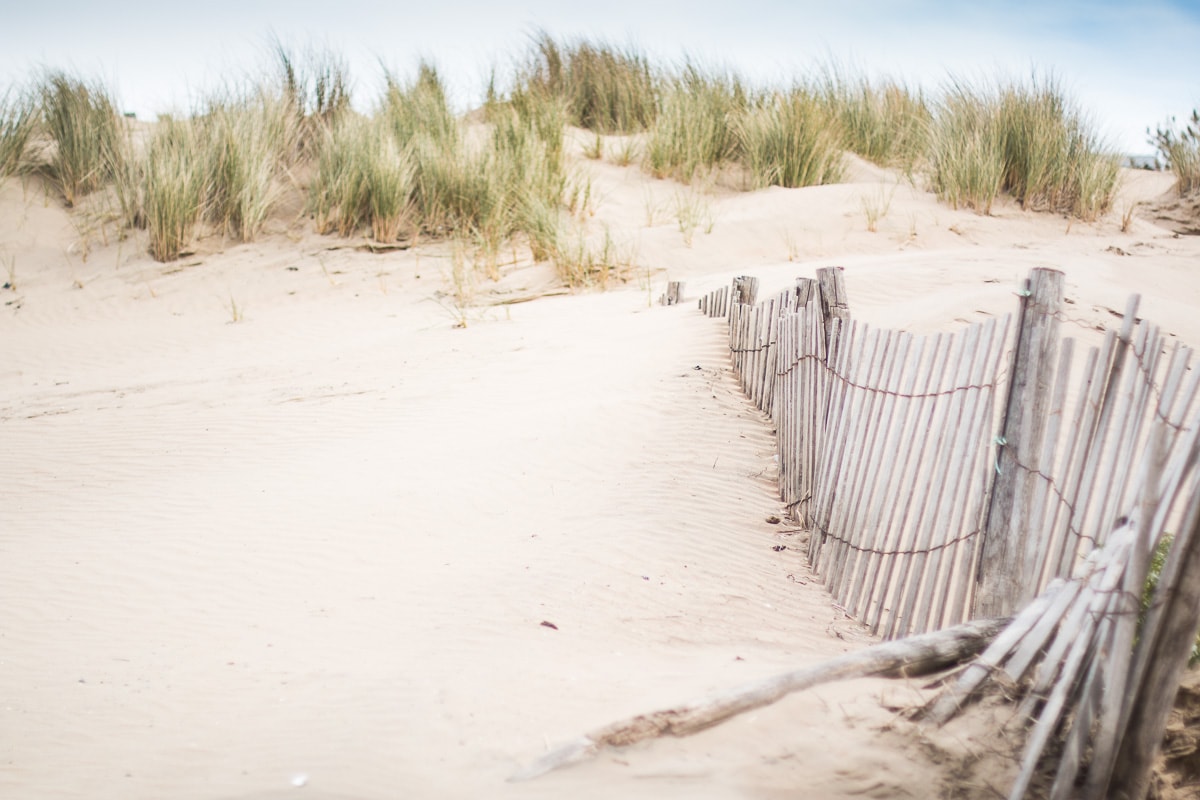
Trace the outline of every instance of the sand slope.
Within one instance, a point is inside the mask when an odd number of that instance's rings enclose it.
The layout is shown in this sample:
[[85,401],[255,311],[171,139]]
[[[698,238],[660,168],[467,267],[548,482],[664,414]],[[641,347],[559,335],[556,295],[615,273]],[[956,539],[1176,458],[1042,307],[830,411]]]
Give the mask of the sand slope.
[[[233,246],[206,238],[195,255],[169,266],[149,261],[136,242],[103,242],[31,186],[12,181],[0,189],[0,254],[13,265],[17,288],[0,291],[0,608],[0,796],[50,798],[723,797],[924,797],[939,780],[971,781],[934,744],[878,729],[894,723],[891,707],[917,702],[910,688],[868,680],[816,690],[683,741],[655,742],[519,786],[503,779],[549,745],[601,723],[857,648],[867,641],[808,574],[792,528],[765,521],[778,512],[771,427],[740,395],[729,375],[721,325],[685,307],[651,306],[668,277],[687,280],[691,297],[748,270],[772,290],[829,263],[845,264],[854,314],[875,323],[930,331],[1012,308],[1014,283],[1033,265],[1063,267],[1082,331],[1141,290],[1144,312],[1186,343],[1200,344],[1198,244],[1140,219],[1122,234],[1118,212],[1093,226],[1002,207],[991,219],[948,209],[890,173],[860,164],[853,184],[807,190],[701,194],[714,220],[685,237],[669,206],[690,191],[608,163],[584,162],[598,187],[594,221],[631,250],[640,269],[623,288],[501,307],[486,304],[552,286],[544,267],[511,266],[500,283],[475,287],[475,308],[455,308],[444,245],[376,256],[342,248],[282,219],[261,243]],[[1165,192],[1160,176],[1130,175],[1125,203]],[[889,212],[867,232],[861,198],[889,192]]]

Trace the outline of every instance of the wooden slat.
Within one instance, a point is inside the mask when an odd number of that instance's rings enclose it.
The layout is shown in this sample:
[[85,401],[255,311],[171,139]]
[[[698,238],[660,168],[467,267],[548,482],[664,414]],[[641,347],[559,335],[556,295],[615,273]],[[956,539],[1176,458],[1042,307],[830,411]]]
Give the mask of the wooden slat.
[[956,578],[952,595],[949,601],[953,614],[945,619],[969,619],[974,602],[979,560],[982,550],[982,533],[987,507],[985,494],[990,487],[994,466],[990,439],[995,417],[995,404],[1001,367],[1007,352],[1013,317],[1006,314],[995,332],[985,372],[987,388],[976,395],[975,426],[968,434],[969,441],[975,442],[981,453],[981,472],[978,476],[980,490],[970,494],[972,504],[963,510],[967,512],[950,531],[979,531],[978,535],[968,539],[962,539],[953,547],[948,555],[954,558]]
[[854,527],[865,479],[871,474],[875,466],[871,463],[868,448],[876,429],[874,410],[880,397],[873,389],[891,367],[888,357],[894,347],[894,341],[890,331],[874,329],[869,332],[865,354],[852,379],[854,385],[851,397],[852,409],[851,447],[849,467],[835,497],[830,531],[838,537],[838,563],[830,574],[826,585],[833,595],[845,601],[842,583],[858,561],[870,555],[861,549],[861,531]]
[[835,548],[832,540],[825,547],[825,536],[830,530],[833,507],[849,454],[849,432],[854,420],[852,409],[853,392],[847,379],[853,364],[860,360],[860,352],[866,340],[864,327],[851,319],[844,333],[839,320],[834,323],[840,345],[828,381],[826,407],[828,411],[823,439],[814,509],[815,521],[814,552],[809,558],[814,568],[820,575],[828,571],[830,557]]
[[1057,455],[1061,448],[1060,435],[1062,418],[1068,387],[1071,383],[1071,373],[1075,340],[1067,338],[1061,342],[1054,386],[1050,401],[1042,453],[1039,461],[1041,474],[1032,475],[1033,483],[1029,508],[1030,530],[1021,559],[1021,573],[1035,581],[1035,591],[1039,592],[1054,576],[1054,568],[1046,554],[1051,551],[1054,536],[1047,517],[1052,517],[1054,511],[1050,500],[1053,476],[1057,475]]
[[841,595],[844,604],[852,615],[859,616],[865,609],[865,604],[870,598],[859,591],[864,573],[881,561],[879,550],[886,549],[887,530],[869,524],[868,513],[873,495],[884,482],[883,476],[890,460],[883,451],[893,425],[894,381],[900,375],[912,337],[899,331],[887,331],[882,334],[883,348],[868,380],[867,403],[863,413],[866,424],[860,459],[860,471],[855,477],[846,519],[843,524],[846,538],[854,538],[858,549],[850,550],[844,574],[848,579]]
[[[908,347],[909,355],[898,390],[900,396],[895,399],[895,409],[892,413],[897,422],[890,431],[893,435],[884,457],[889,466],[885,478],[880,481],[880,490],[874,497],[868,524],[871,530],[884,532],[895,528],[895,511],[910,475],[910,464],[919,459],[915,454],[918,449],[919,438],[913,434],[923,400],[912,396],[918,389],[919,382],[923,381],[920,390],[927,391],[928,381],[933,380],[932,371],[923,370],[928,353],[933,351],[931,337],[917,337]],[[868,572],[864,570],[857,575],[850,592],[859,594],[868,580]],[[870,625],[876,629],[883,606],[879,602],[872,613]],[[876,564],[875,575],[883,567],[890,568],[897,558],[893,556],[887,559],[887,564]]]

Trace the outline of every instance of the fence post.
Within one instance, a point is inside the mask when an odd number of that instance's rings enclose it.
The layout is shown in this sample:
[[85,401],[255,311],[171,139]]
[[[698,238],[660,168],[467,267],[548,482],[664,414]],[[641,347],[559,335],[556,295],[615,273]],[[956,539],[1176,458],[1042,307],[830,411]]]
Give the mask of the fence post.
[[826,357],[828,364],[833,362],[837,344],[833,341],[834,319],[843,319],[843,326],[850,316],[847,294],[844,279],[844,267],[823,267],[817,270],[817,278],[821,291],[820,296],[826,336]]
[[670,281],[665,293],[660,299],[660,304],[668,306],[679,304],[683,301],[684,293],[685,283],[680,281]]
[[734,279],[731,303],[736,304],[754,305],[756,301],[759,279],[751,276],[739,276]]
[[1037,470],[1051,396],[1059,338],[1059,315],[1063,301],[1063,272],[1035,267],[1023,286],[1015,350],[1010,372],[1008,394],[995,463],[997,474],[994,478],[985,519],[975,616],[983,618],[1010,616],[1032,598],[1037,583],[1020,575],[1025,536],[1031,535],[1026,506],[1030,498],[1028,487],[1031,470]]

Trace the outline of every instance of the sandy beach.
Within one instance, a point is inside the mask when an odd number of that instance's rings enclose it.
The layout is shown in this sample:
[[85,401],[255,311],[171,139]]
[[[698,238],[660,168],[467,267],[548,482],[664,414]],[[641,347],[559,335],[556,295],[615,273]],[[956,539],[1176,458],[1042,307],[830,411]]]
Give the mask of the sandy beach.
[[[686,739],[651,742],[519,785],[505,778],[555,744],[595,726],[863,647],[872,639],[835,605],[809,570],[776,494],[773,429],[734,384],[722,324],[697,313],[694,298],[749,273],[771,292],[823,266],[843,265],[854,317],[916,332],[946,330],[1015,308],[1014,289],[1032,266],[1061,268],[1081,338],[1112,322],[1130,292],[1143,294],[1141,312],[1183,343],[1200,347],[1200,241],[1159,223],[1152,208],[1170,192],[1170,174],[1126,170],[1114,210],[1092,224],[1001,203],[990,217],[951,208],[899,174],[853,158],[846,183],[805,189],[699,190],[582,155],[591,134],[572,130],[568,156],[594,180],[594,230],[607,229],[634,266],[604,291],[562,292],[549,268],[520,255],[495,280],[455,286],[451,245],[435,242],[375,254],[318,234],[285,203],[251,245],[205,236],[179,262],[155,263],[136,237],[122,241],[82,226],[32,177],[0,186],[0,249],[12,285],[0,292],[0,608],[0,795],[11,798],[358,799],[394,797],[557,797],[821,798],[983,796],[1015,767],[1010,757],[984,748],[978,718],[941,732],[919,730],[897,714],[928,696],[919,683],[860,680],[815,689]],[[668,280],[686,280],[688,303],[668,308],[656,303]],[[701,222],[688,232],[677,217],[681,203],[699,207]],[[863,209],[876,198],[887,208],[872,232]],[[1140,203],[1124,232],[1122,213]]]

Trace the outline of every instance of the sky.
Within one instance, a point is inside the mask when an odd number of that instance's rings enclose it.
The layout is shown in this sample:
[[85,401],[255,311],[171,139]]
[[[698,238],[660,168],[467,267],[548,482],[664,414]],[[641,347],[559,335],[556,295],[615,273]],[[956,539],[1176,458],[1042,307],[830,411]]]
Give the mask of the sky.
[[42,3],[19,0],[4,13],[0,32],[0,91],[45,67],[71,69],[106,81],[115,91],[123,109],[152,120],[158,113],[184,110],[201,94],[241,75],[263,73],[272,36],[301,50],[310,44],[335,50],[349,63],[359,105],[368,106],[378,90],[382,63],[402,75],[412,72],[419,58],[432,59],[448,82],[457,107],[465,109],[481,101],[490,68],[508,69],[539,28],[563,38],[583,37],[636,46],[666,64],[691,56],[707,64],[734,69],[757,83],[784,84],[831,60],[876,77],[892,77],[934,93],[950,79],[989,80],[1053,74],[1111,144],[1124,153],[1150,153],[1146,130],[1174,116],[1182,120],[1200,105],[1200,67],[1195,56],[1200,38],[1200,0],[945,2],[930,0],[724,0],[610,0],[595,3],[537,0],[521,3],[300,0],[210,0],[182,3],[169,0],[59,0]]

